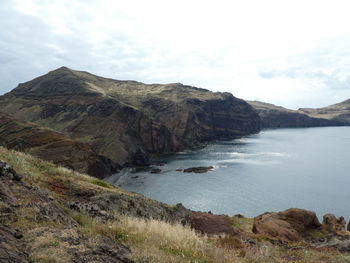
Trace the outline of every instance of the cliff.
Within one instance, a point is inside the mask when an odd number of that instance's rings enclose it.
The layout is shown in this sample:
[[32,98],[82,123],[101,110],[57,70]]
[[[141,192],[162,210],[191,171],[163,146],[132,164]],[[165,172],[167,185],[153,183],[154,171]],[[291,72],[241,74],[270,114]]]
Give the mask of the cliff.
[[41,127],[33,123],[26,122],[17,120],[7,114],[0,112],[0,146],[2,146],[31,154],[44,160],[51,161],[64,167],[72,169],[76,171],[89,174],[96,177],[103,178],[111,175],[110,169],[105,165],[103,161],[88,144],[75,141],[68,137],[62,134],[49,129]]
[[301,108],[298,110],[312,117],[318,118],[322,118],[330,120],[342,122],[348,124],[346,125],[350,125],[350,99],[339,103],[331,105],[326,107],[313,109],[311,108]]
[[261,119],[263,128],[294,128],[311,127],[334,126],[342,126],[347,124],[342,121],[334,119],[328,119],[323,116],[314,116],[306,113],[306,112],[299,110],[298,111],[294,110],[287,109],[283,107],[267,103],[256,101],[247,101],[258,113]]
[[45,126],[69,136],[75,140],[90,144],[97,153],[109,158],[118,165],[143,165],[148,163],[148,154],[153,153],[175,152],[187,148],[198,146],[205,142],[220,139],[228,139],[260,131],[260,118],[250,105],[228,93],[215,93],[205,90],[176,83],[172,84],[153,84],[149,85],[133,81],[120,81],[99,77],[86,72],[77,71],[62,67],[47,74],[25,83],[19,84],[17,88],[0,97],[0,110],[13,115],[19,119],[34,122],[40,125]]

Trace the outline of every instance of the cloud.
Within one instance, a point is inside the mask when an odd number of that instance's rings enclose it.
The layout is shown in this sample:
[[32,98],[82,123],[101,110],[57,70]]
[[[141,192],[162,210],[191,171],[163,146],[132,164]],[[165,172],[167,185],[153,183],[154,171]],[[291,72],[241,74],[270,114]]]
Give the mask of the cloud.
[[259,99],[289,107],[318,106],[335,102],[340,99],[350,97],[347,87],[349,82],[350,56],[348,49],[350,42],[350,33],[347,1],[338,0],[330,1],[282,1],[274,0],[228,1],[224,0],[212,1],[184,1],[168,2],[157,0],[144,1],[80,0],[75,1],[61,0],[8,0],[0,5],[0,24],[4,30],[0,31],[0,77],[2,81],[0,93],[6,92],[15,87],[17,83],[26,81],[63,65],[80,70],[85,70],[98,75],[119,79],[132,79],[149,83],[159,83],[180,82],[217,91],[228,91],[239,97],[250,99]]

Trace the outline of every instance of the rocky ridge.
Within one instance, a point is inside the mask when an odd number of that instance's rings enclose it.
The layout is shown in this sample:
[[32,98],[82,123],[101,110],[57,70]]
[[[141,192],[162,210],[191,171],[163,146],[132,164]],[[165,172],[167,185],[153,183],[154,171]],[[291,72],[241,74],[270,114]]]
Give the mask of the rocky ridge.
[[312,110],[308,111],[300,109],[298,110],[293,110],[287,109],[283,107],[267,103],[256,101],[247,101],[258,113],[261,119],[262,124],[262,128],[293,128],[312,127],[335,126],[340,126],[349,125],[350,122],[347,122],[342,119],[337,119],[325,118],[325,116],[313,114],[310,114]]
[[233,138],[260,131],[260,118],[250,105],[228,93],[211,92],[207,90],[184,85],[179,83],[169,84],[153,84],[149,85],[134,81],[120,81],[99,77],[86,72],[77,71],[62,67],[47,74],[25,83],[19,84],[17,88],[0,97],[0,110],[13,115],[20,120],[30,121],[65,134],[75,140],[90,144],[97,153],[110,159],[117,165],[143,165],[148,164],[148,155],[154,153],[174,152],[187,148],[195,147],[212,140]]
[[322,118],[330,120],[342,122],[350,124],[350,99],[349,99],[342,102],[325,107],[321,108],[311,109],[313,108],[300,108],[299,111],[303,112],[303,113],[315,118]]

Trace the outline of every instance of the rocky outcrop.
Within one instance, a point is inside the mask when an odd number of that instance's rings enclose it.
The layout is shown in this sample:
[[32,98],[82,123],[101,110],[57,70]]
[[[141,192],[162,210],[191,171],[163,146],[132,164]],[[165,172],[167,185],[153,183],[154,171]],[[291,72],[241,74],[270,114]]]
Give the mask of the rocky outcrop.
[[23,236],[19,230],[16,230],[7,225],[0,224],[0,262],[5,263],[29,263],[29,256],[25,249],[27,249],[26,244],[22,238]]
[[190,224],[192,228],[199,232],[203,234],[214,235],[229,235],[234,233],[232,222],[228,216],[224,215],[216,215],[211,213],[199,212],[194,212],[190,217]]
[[147,200],[142,196],[133,196],[121,193],[105,193],[107,194],[95,195],[83,201],[70,203],[70,208],[74,209],[74,210],[86,212],[93,216],[106,217],[106,211],[110,213],[118,213],[130,216],[139,217],[149,219],[156,219],[172,223],[176,223],[180,222],[183,224],[188,224],[191,213],[193,212],[187,209],[181,204],[179,204],[172,206],[151,200]]
[[345,220],[342,216],[338,218],[333,214],[327,214],[323,216],[322,229],[329,232],[337,233],[345,230],[346,221]]
[[[9,263],[44,262],[99,262],[132,263],[127,257],[131,250],[112,239],[109,240],[105,238],[95,245],[85,237],[77,228],[78,224],[67,211],[59,206],[57,201],[50,197],[43,191],[37,188],[24,183],[14,169],[5,162],[0,161],[0,262]],[[59,251],[52,254],[48,252],[52,246],[59,246]],[[23,230],[15,228],[16,225]]]
[[17,118],[37,123],[63,133],[74,139],[90,144],[97,153],[107,157],[112,160],[114,164],[125,165],[131,164],[142,165],[148,164],[148,153],[156,153],[175,152],[183,149],[197,146],[207,141],[232,138],[260,131],[260,118],[250,105],[228,93],[216,93],[201,89],[176,83],[163,85],[157,84],[148,85],[133,81],[120,81],[98,77],[86,72],[76,71],[63,67],[28,82],[20,84],[12,91],[0,97],[0,111],[12,114]]
[[82,173],[86,173],[95,177],[103,178],[111,175],[111,167],[105,164],[107,158],[102,159],[91,147],[90,145],[76,141],[61,133],[56,132],[50,129],[42,127],[33,123],[18,120],[4,113],[0,113],[0,146],[28,153],[47,161],[52,161],[57,164],[74,170]]
[[262,121],[262,128],[290,128],[311,127],[334,126],[343,126],[347,124],[339,120],[332,120],[324,118],[321,116],[309,116],[306,112],[299,110],[291,110],[278,106],[271,104],[261,102],[257,101],[247,101],[258,113]]
[[295,208],[291,208],[282,212],[278,212],[266,213],[254,218],[253,231],[254,233],[264,235],[275,238],[283,240],[292,241],[302,240],[308,230],[317,229],[322,225],[319,222],[315,213],[311,211],[300,209]]
[[[135,263],[127,257],[131,252],[130,248],[111,240],[106,239],[99,242],[98,244],[92,245],[87,242],[86,241],[78,230],[73,228],[54,229],[47,227],[42,227],[30,231],[30,238],[28,238],[28,249],[35,258],[40,259],[34,262],[57,262],[62,263],[71,262],[78,263],[95,262],[126,263]],[[58,253],[48,254],[47,251],[53,245],[59,246],[60,252]],[[55,240],[52,244],[43,242],[43,240]]]

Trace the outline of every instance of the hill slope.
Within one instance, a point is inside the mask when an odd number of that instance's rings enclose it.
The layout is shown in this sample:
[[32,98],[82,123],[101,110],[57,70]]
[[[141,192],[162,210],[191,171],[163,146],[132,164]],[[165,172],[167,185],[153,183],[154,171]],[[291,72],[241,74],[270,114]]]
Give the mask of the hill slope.
[[350,123],[350,99],[339,103],[325,107],[321,108],[314,109],[310,108],[301,108],[298,110],[310,116],[317,118],[322,118],[337,121],[348,123]]
[[29,153],[44,160],[53,161],[53,162],[62,166],[70,168],[76,171],[89,174],[96,177],[103,178],[112,174],[110,170],[101,159],[88,144],[75,141],[68,137],[62,134],[49,129],[41,127],[33,123],[26,122],[17,120],[7,114],[0,112],[0,145],[12,149]]
[[262,121],[262,128],[286,128],[309,127],[332,126],[338,126],[347,125],[343,121],[323,118],[323,116],[314,116],[302,111],[290,110],[282,107],[267,103],[256,101],[247,101],[259,114]]
[[77,140],[88,143],[100,154],[106,156],[119,165],[131,164],[147,164],[148,153],[155,153],[174,152],[186,148],[197,146],[211,140],[232,138],[260,131],[260,118],[250,105],[228,93],[215,93],[202,89],[183,85],[178,83],[165,85],[157,84],[148,85],[133,81],[120,81],[99,77],[86,72],[77,71],[62,67],[47,74],[25,83],[20,84],[12,91],[0,97],[0,110],[12,114],[22,120],[31,121],[63,133]]

